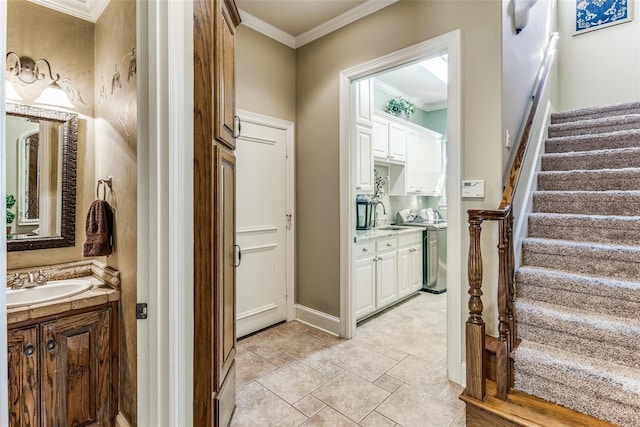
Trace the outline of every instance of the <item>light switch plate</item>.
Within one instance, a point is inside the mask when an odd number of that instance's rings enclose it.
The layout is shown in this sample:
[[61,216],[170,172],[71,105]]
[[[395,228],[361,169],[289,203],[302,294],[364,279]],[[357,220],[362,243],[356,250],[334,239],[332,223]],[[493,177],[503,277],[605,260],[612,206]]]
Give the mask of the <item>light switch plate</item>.
[[461,196],[464,198],[484,198],[484,180],[462,180]]

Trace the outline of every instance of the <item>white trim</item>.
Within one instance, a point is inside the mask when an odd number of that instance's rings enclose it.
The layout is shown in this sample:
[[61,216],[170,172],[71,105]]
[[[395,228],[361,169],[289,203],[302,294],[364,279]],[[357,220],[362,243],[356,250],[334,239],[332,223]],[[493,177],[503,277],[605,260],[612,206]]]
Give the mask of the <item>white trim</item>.
[[[0,292],[0,411],[0,425],[9,426],[8,407],[8,377],[7,354],[7,335],[6,292]],[[1,289],[5,289],[7,285],[7,256],[6,233],[0,233],[0,285]],[[0,54],[4,59],[6,56],[6,45],[7,33],[6,28],[7,8],[7,2],[3,1],[0,5],[0,27],[6,30],[0,32]],[[2,131],[0,137],[0,176],[6,177],[6,132]],[[0,85],[0,125],[0,129],[6,129],[6,101],[4,85]],[[0,196],[6,195],[6,179],[0,179]],[[0,224],[6,224],[6,209],[0,209]],[[5,81],[5,67],[0,67],[0,80]]]
[[244,25],[281,43],[294,49],[296,48],[296,38],[288,33],[258,18],[242,9],[239,9],[240,15],[242,20],[241,25]]
[[338,317],[332,316],[320,311],[298,304],[295,305],[296,313],[296,320],[336,336],[339,336],[340,324],[340,320]]
[[461,383],[463,376],[459,370],[463,360],[462,299],[461,254],[460,250],[463,246],[461,230],[461,202],[459,184],[461,177],[461,132],[460,29],[448,33],[345,70],[340,73],[340,250],[341,257],[340,276],[340,335],[348,339],[355,335],[356,325],[353,306],[352,271],[352,257],[354,230],[351,223],[353,215],[353,203],[351,166],[353,153],[350,135],[351,119],[351,82],[397,66],[410,63],[421,58],[435,55],[446,51],[449,56],[448,98],[447,179],[448,221],[448,271],[452,272],[447,277],[447,325],[448,329],[447,352],[447,362],[449,379],[457,383]]
[[292,215],[291,226],[287,228],[286,243],[287,260],[286,275],[286,282],[287,302],[286,301],[287,322],[296,319],[295,300],[295,236],[296,232],[295,213],[295,127],[292,122],[283,120],[260,114],[251,112],[245,110],[237,109],[236,113],[240,118],[240,120],[277,129],[284,130],[286,135],[286,152],[287,158],[286,163],[287,167],[286,174],[286,211],[288,215]]
[[119,412],[116,417],[115,422],[115,426],[118,427],[131,427],[131,425],[121,412]]
[[63,2],[56,0],[28,0],[31,2],[75,17],[87,21],[94,23],[97,21],[106,8],[110,1],[108,0],[69,1]]
[[138,98],[138,218],[144,218],[138,225],[138,301],[149,303],[148,319],[137,322],[138,346],[138,426],[172,425],[190,425],[193,420],[192,409],[193,393],[193,225],[192,221],[193,137],[193,27],[193,2],[151,2],[137,0]]
[[275,40],[285,45],[295,49],[305,45],[343,27],[380,10],[398,1],[399,0],[368,0],[368,1],[352,9],[301,34],[296,37],[260,19],[242,9],[239,9],[242,21],[242,24]]
[[399,0],[370,0],[366,2],[306,32],[301,34],[296,37],[296,48],[300,47],[354,22],[378,11],[398,1]]

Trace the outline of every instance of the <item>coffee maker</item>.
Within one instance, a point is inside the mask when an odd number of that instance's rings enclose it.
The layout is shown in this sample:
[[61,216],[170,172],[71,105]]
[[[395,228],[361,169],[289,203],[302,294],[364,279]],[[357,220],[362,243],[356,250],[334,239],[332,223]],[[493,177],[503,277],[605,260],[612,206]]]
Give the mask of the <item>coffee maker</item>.
[[370,196],[366,195],[356,195],[356,230],[367,230],[371,229],[373,222],[373,208],[374,204],[373,200]]

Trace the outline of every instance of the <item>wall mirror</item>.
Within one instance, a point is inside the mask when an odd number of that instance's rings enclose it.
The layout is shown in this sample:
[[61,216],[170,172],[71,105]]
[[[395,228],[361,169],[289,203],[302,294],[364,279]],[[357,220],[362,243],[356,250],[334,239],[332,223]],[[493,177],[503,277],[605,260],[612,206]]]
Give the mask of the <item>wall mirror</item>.
[[8,103],[6,107],[6,150],[7,160],[6,193],[15,197],[16,203],[10,211],[15,214],[14,222],[7,224],[7,251],[14,251],[74,246],[75,242],[76,168],[78,114]]

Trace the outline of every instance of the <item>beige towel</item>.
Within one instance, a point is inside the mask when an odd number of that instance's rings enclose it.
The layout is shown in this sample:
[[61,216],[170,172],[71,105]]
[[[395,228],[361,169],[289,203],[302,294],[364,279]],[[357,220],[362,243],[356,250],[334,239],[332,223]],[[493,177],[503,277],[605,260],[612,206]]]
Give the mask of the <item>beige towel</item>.
[[112,254],[113,213],[110,206],[105,200],[97,200],[92,203],[89,209],[86,220],[86,239],[83,246],[83,256],[87,257],[94,256],[104,256]]

